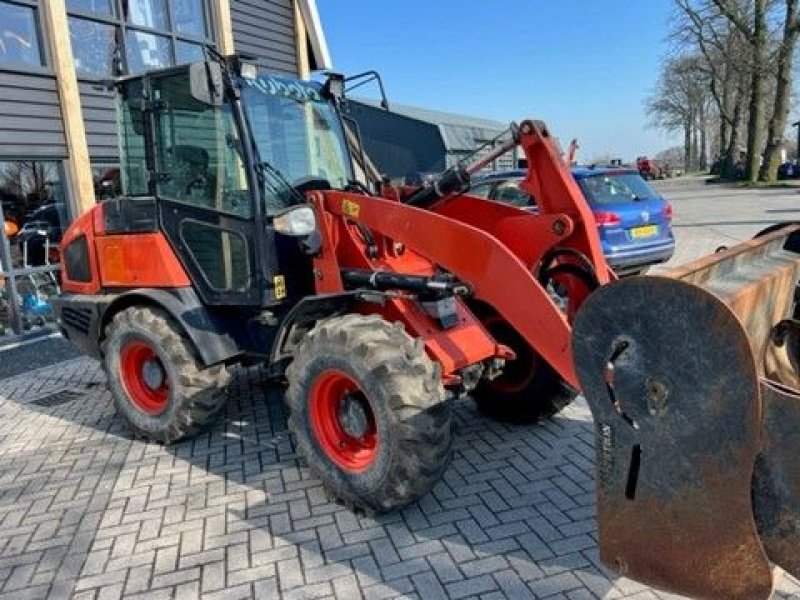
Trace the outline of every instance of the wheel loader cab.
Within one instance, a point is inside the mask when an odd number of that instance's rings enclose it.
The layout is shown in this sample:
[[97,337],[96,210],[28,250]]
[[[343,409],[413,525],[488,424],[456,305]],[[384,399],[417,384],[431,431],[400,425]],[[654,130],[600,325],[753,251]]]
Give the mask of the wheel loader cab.
[[246,78],[232,72],[219,73],[217,63],[206,63],[151,73],[118,83],[122,186],[126,201],[134,204],[153,197],[159,231],[166,237],[205,306],[272,308],[313,293],[310,261],[294,237],[277,233],[272,220],[304,199],[291,185],[312,177],[335,188],[343,188],[352,178],[352,169],[343,131],[334,106],[323,98],[320,84],[282,79],[266,75]]

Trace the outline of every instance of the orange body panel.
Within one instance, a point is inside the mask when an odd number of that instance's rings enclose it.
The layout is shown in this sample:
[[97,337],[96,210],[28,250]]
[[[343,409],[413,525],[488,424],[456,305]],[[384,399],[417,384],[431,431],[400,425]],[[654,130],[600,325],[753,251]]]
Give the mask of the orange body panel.
[[102,205],[97,205],[82,215],[66,230],[60,246],[62,252],[72,242],[83,235],[87,238],[91,276],[91,282],[70,281],[63,270],[63,290],[68,293],[83,294],[97,294],[104,288],[135,288],[139,287],[170,288],[191,286],[191,282],[164,235],[159,232],[111,235],[105,235]]
[[164,288],[185,287],[191,285],[189,278],[162,233],[142,233],[136,234],[114,235],[99,237],[95,241],[100,270],[100,279],[102,287],[141,287]]
[[458,300],[457,305],[459,324],[445,331],[414,302],[406,298],[399,297],[389,299],[384,306],[374,309],[388,320],[394,322],[399,321],[404,323],[409,334],[422,341],[429,356],[441,365],[443,377],[446,383],[452,381],[457,371],[492,357],[507,358],[507,349],[498,345],[476,317]]
[[60,244],[61,254],[63,258],[65,248],[76,239],[82,236],[86,236],[89,253],[89,260],[91,280],[87,282],[72,281],[67,278],[66,271],[62,269],[62,290],[67,293],[80,294],[96,294],[101,287],[98,275],[98,267],[94,241],[95,237],[95,213],[100,212],[100,207],[96,207],[84,213],[77,219],[73,223],[64,234]]

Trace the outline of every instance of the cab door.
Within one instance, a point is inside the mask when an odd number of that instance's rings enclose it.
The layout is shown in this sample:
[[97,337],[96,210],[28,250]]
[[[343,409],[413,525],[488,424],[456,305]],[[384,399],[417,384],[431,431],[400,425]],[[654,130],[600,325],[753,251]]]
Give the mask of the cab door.
[[151,82],[152,128],[155,169],[155,192],[158,199],[161,229],[172,245],[204,303],[211,305],[257,306],[261,304],[260,257],[255,247],[255,221],[251,195],[247,182],[243,160],[240,154],[237,129],[229,105],[209,106],[191,97],[187,70],[152,77]]

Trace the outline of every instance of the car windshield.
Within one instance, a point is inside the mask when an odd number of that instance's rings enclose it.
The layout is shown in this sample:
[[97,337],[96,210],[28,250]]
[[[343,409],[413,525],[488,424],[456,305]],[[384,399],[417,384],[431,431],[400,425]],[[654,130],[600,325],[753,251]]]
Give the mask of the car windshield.
[[316,177],[326,179],[334,189],[342,189],[353,179],[352,168],[341,123],[331,103],[327,102],[321,94],[319,84],[267,76],[262,76],[254,79],[242,79],[243,103],[261,159],[278,170],[291,185],[306,177]]
[[601,173],[578,179],[578,184],[589,202],[594,205],[603,205],[629,202],[657,197],[657,193],[642,178],[638,173]]

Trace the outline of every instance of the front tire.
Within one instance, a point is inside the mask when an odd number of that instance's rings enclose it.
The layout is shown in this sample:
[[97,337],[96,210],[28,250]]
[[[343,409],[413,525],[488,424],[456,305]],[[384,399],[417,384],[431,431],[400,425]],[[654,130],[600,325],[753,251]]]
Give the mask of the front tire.
[[103,366],[117,411],[138,436],[168,444],[196,435],[213,420],[224,406],[226,398],[225,388],[231,376],[223,365],[204,368],[197,357],[195,350],[174,321],[164,311],[144,306],[128,308],[116,314],[106,329],[106,336],[103,345]]
[[481,320],[495,340],[511,348],[518,355],[516,359],[507,363],[502,374],[492,380],[481,380],[472,395],[480,412],[491,419],[514,424],[531,424],[548,418],[559,412],[573,401],[577,396],[577,392],[565,383],[555,370],[531,348],[523,337],[507,322],[496,314],[488,314]]
[[285,399],[290,411],[288,425],[296,440],[298,452],[304,457],[315,476],[321,480],[330,494],[349,506],[373,513],[385,512],[412,503],[430,490],[450,463],[452,455],[451,411],[445,400],[439,370],[425,353],[422,344],[414,340],[399,326],[392,325],[378,316],[347,315],[321,320],[299,345],[287,372],[289,384]]

